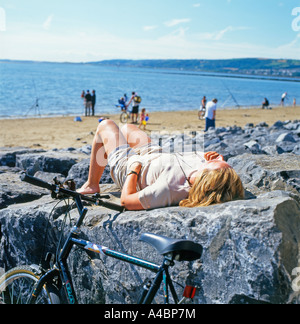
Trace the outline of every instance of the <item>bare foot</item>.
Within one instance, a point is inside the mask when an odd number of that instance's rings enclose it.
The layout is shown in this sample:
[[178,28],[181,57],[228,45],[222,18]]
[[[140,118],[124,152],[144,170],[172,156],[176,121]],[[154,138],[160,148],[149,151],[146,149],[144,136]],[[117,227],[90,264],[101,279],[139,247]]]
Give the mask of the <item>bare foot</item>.
[[81,188],[77,190],[78,193],[84,195],[92,195],[98,193],[100,193],[100,186],[98,185],[90,185],[89,183],[85,183],[87,184],[84,184]]

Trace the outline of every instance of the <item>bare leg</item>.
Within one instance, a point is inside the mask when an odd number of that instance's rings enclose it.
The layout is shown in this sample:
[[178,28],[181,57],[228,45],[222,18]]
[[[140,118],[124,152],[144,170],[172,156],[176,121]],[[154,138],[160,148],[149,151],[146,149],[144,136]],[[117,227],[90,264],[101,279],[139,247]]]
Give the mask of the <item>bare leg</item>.
[[109,120],[105,120],[99,124],[96,134],[93,141],[92,148],[90,165],[89,176],[88,180],[78,192],[82,194],[92,194],[100,192],[100,187],[99,185],[102,175],[107,164],[107,159],[110,153],[118,147],[122,145],[126,145],[127,141],[121,132],[119,128],[114,122]]
[[151,138],[147,136],[147,134],[141,130],[135,125],[129,124],[126,125],[121,128],[121,131],[128,144],[133,148],[140,147],[148,144],[151,143]]
[[136,123],[137,121],[137,114],[136,113],[132,113],[132,123]]

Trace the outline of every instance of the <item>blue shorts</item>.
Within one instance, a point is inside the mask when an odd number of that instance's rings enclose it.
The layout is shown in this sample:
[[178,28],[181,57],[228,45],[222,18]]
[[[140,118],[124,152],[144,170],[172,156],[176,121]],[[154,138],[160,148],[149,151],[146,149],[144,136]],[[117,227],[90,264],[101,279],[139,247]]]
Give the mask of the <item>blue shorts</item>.
[[208,118],[206,118],[206,124],[205,131],[206,133],[209,129],[210,128],[214,128],[215,130],[215,120],[212,120]]

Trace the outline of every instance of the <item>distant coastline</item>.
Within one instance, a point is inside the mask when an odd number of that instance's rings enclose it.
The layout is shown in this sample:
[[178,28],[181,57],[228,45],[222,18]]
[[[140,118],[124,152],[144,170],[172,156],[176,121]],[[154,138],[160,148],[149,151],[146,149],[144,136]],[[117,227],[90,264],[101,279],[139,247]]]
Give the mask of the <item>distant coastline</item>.
[[173,74],[175,71],[182,72],[186,72],[190,73],[194,72],[198,74],[203,73],[206,75],[212,73],[220,74],[224,76],[233,77],[264,78],[278,79],[283,81],[287,78],[300,82],[300,60],[278,59],[250,58],[245,58],[241,59],[207,60],[201,60],[197,59],[191,60],[182,60],[170,59],[162,60],[158,59],[144,60],[132,60],[118,59],[88,62],[80,62],[76,63],[68,62],[27,61],[17,60],[0,60],[0,63],[28,63],[32,64],[39,63],[59,64],[57,63],[68,64],[77,64],[92,65],[107,66],[157,69],[172,70]]

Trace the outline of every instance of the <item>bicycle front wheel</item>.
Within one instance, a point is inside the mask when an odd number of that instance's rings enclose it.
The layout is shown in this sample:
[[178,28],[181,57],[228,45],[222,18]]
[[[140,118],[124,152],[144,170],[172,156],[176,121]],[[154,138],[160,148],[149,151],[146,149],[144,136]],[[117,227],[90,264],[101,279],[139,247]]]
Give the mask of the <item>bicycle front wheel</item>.
[[[36,270],[30,266],[24,266],[15,268],[4,274],[0,279],[0,304],[28,304],[34,288],[35,284],[39,281],[40,277]],[[59,292],[53,285],[44,287],[40,295],[36,300],[35,304],[60,304]]]
[[125,112],[123,112],[120,117],[120,119],[121,123],[126,124],[127,123],[129,118],[129,114]]

